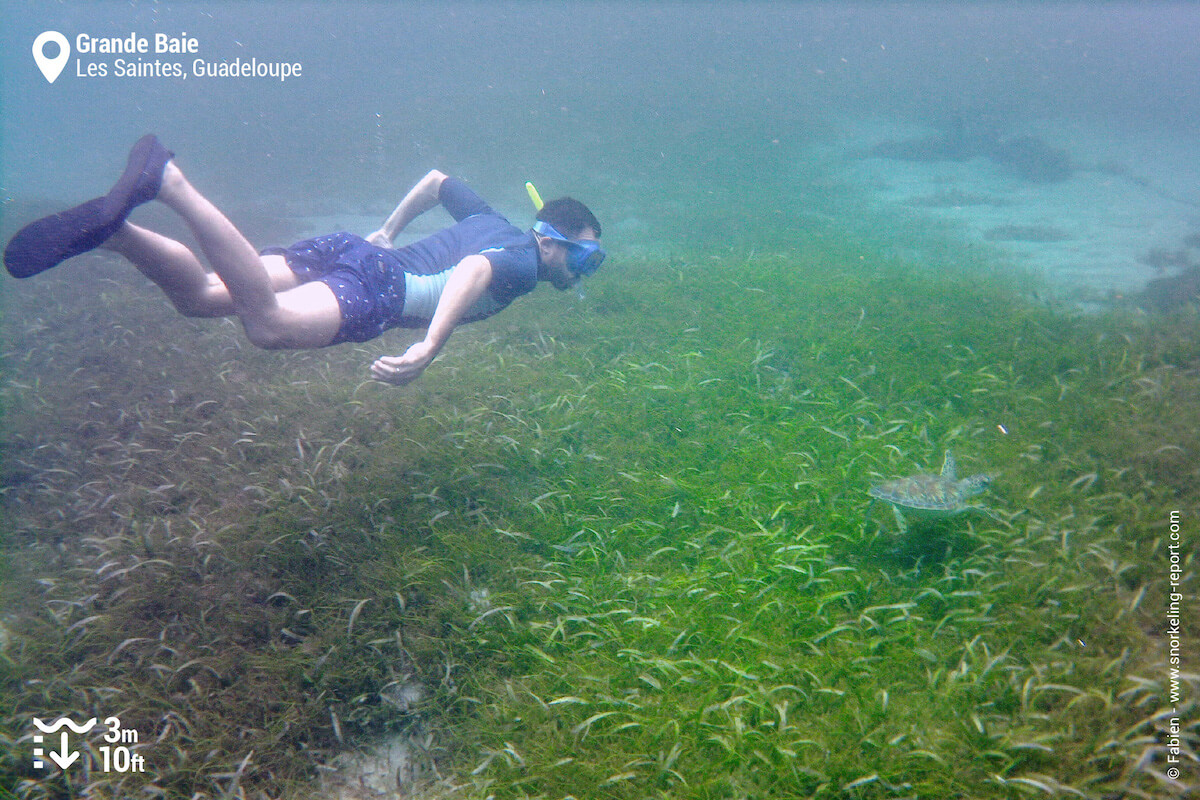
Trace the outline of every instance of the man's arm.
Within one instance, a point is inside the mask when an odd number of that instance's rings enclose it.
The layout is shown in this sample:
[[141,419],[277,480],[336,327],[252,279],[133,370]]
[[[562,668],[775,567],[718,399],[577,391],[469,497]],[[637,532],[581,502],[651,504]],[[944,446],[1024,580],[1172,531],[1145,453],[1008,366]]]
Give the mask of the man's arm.
[[420,375],[434,359],[466,312],[486,291],[492,279],[492,267],[490,261],[483,255],[473,255],[465,258],[454,267],[444,288],[424,339],[415,343],[401,356],[383,356],[373,363],[371,370],[376,379],[398,385],[409,383]]
[[439,194],[441,185],[447,176],[435,168],[425,176],[410,190],[383,224],[382,228],[366,237],[367,241],[381,247],[391,247],[396,235],[419,215],[439,205]]

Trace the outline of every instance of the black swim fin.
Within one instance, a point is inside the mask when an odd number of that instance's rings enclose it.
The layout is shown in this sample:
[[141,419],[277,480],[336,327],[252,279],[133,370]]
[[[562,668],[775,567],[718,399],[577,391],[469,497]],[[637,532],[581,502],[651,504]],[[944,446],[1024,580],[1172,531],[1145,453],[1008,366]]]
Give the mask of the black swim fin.
[[149,134],[138,140],[131,150],[125,171],[107,195],[93,199],[67,210],[42,218],[22,228],[10,241],[4,252],[4,263],[10,274],[18,278],[27,278],[49,269],[67,259],[98,247],[118,230],[134,207],[154,199],[160,190],[164,166],[175,155],[163,146],[156,136]]

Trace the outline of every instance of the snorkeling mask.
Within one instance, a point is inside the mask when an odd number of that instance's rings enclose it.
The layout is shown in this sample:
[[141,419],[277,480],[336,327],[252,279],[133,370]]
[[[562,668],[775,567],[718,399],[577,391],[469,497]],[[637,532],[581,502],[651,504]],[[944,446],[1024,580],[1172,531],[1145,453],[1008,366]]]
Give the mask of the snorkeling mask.
[[547,222],[538,219],[533,226],[533,230],[542,236],[564,243],[567,248],[567,265],[570,271],[580,276],[588,276],[595,273],[606,257],[606,252],[596,240],[574,240],[565,236]]

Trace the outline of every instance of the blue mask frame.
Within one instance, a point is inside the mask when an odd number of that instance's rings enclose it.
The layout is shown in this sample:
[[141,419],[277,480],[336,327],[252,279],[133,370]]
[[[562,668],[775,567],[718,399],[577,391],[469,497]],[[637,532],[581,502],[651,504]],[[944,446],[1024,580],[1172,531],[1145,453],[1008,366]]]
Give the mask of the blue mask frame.
[[605,259],[607,253],[596,240],[574,240],[565,236],[547,222],[538,219],[533,226],[533,230],[543,236],[564,243],[567,247],[567,265],[570,271],[580,276],[589,276],[596,272]]

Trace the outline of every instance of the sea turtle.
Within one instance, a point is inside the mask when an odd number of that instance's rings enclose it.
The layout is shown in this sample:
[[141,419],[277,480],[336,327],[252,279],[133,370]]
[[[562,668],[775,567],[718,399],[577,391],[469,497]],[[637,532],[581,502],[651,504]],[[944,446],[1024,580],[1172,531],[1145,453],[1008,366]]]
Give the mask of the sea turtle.
[[870,487],[868,493],[872,498],[890,503],[901,533],[906,532],[908,527],[901,509],[937,516],[950,515],[969,509],[986,510],[966,503],[967,499],[985,490],[991,479],[990,475],[979,474],[960,479],[956,477],[956,462],[951,452],[947,449],[940,474],[921,473],[907,477],[890,480]]

